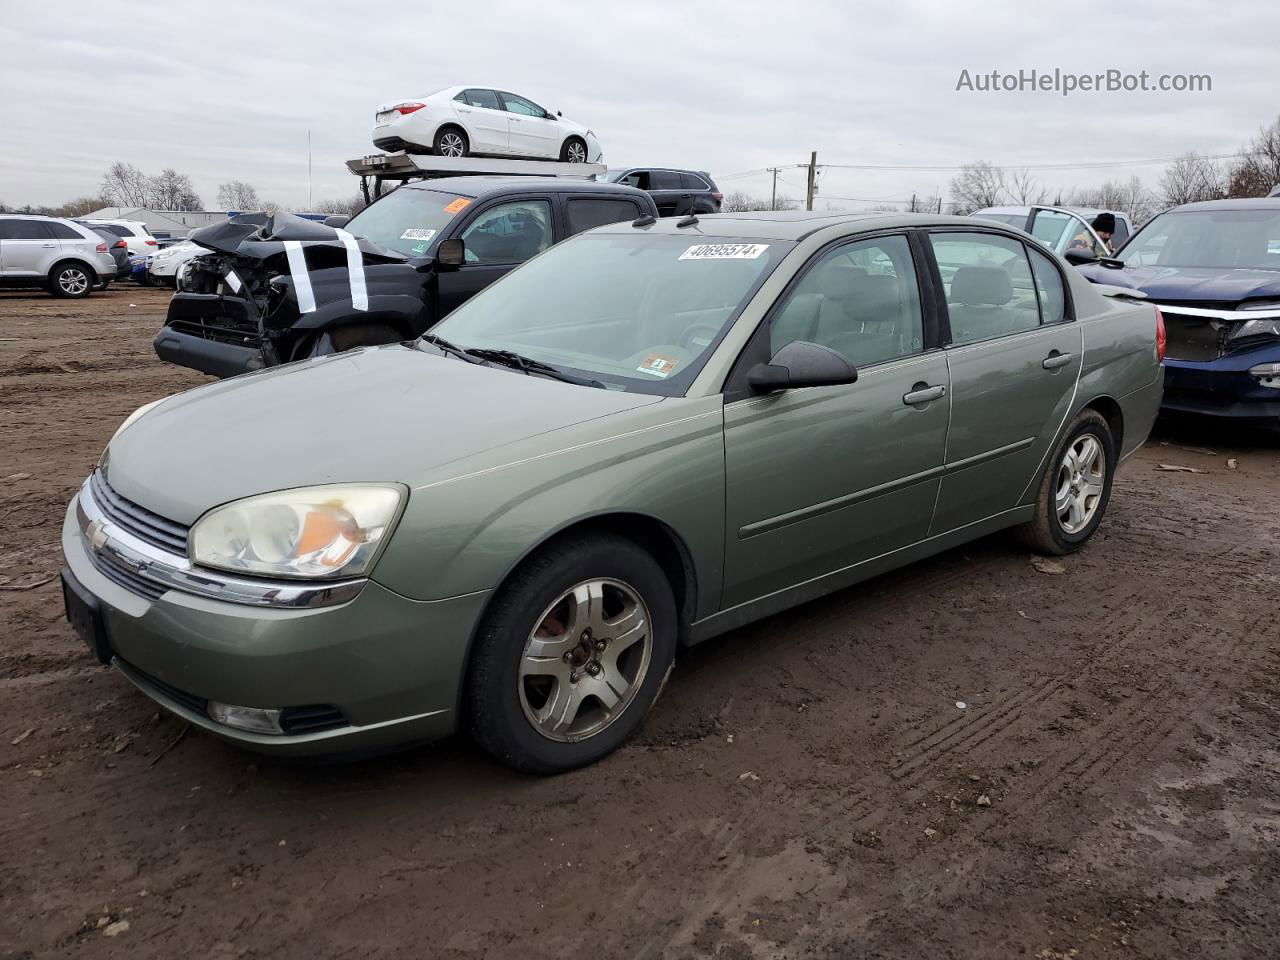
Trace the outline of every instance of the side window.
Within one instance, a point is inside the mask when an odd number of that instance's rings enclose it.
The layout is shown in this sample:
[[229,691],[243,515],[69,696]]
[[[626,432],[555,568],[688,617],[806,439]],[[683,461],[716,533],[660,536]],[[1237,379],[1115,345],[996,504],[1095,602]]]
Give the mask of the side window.
[[649,189],[658,190],[677,190],[682,189],[680,174],[670,171],[655,170],[650,172],[650,185]]
[[630,200],[622,199],[611,199],[582,198],[569,199],[567,203],[569,234],[572,235],[594,227],[626,220],[632,220],[640,216],[640,210],[637,204]]
[[706,190],[710,189],[707,183],[700,177],[695,174],[680,173],[681,187],[686,190]]
[[1033,275],[1039,298],[1042,324],[1062,323],[1066,318],[1066,300],[1063,280],[1059,271],[1046,255],[1031,247],[1029,250]]
[[851,242],[825,254],[809,268],[770,323],[771,355],[793,340],[803,340],[823,345],[842,353],[854,366],[864,366],[914,354],[923,349],[923,323],[918,287],[909,243],[902,235]]
[[41,221],[25,219],[11,219],[7,220],[0,220],[0,239],[15,240],[50,240],[52,236],[45,222]]
[[1070,239],[1078,230],[1080,223],[1076,218],[1063,212],[1048,210],[1036,211],[1032,226],[1032,234],[1050,249],[1060,253]]
[[953,344],[965,344],[1036,328],[1040,323],[1040,315],[1028,260],[1022,243],[1003,236],[978,233],[930,233],[930,240],[944,285]]
[[131,237],[137,235],[127,226],[115,224],[106,224],[103,228],[121,237]]
[[542,118],[546,116],[545,111],[530,101],[518,96],[503,92],[502,98],[508,112],[522,115]]
[[73,228],[66,224],[55,222],[50,222],[46,224],[55,239],[64,240],[85,240],[86,238]]
[[468,105],[473,107],[497,110],[503,110],[495,92],[487,89],[467,89],[455,99],[460,100]]
[[522,200],[499,204],[483,212],[462,234],[466,249],[466,263],[518,263],[527,260],[553,244],[553,235],[550,203],[545,200]]
[[620,182],[627,185],[636,187],[646,191],[650,189],[650,176],[648,171],[633,171],[623,178]]

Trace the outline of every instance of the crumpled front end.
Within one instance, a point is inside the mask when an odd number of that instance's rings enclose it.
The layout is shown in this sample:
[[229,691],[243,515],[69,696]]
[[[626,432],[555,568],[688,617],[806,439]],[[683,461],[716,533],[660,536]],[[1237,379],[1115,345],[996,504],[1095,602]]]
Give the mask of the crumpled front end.
[[246,214],[194,232],[190,239],[211,251],[186,263],[177,276],[177,290],[153,347],[162,359],[224,378],[306,357],[320,332],[344,325],[362,323],[383,325],[412,338],[425,330],[429,273],[417,270],[401,255],[338,229],[290,215]]

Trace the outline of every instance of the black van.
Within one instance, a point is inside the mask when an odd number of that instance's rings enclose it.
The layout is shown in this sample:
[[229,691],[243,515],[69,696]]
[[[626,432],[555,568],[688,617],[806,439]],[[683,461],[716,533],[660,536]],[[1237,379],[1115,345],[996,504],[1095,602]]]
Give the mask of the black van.
[[182,268],[164,326],[153,342],[159,358],[221,377],[362,346],[395,342],[419,336],[464,301],[524,261],[557,242],[594,226],[658,214],[649,194],[629,186],[574,178],[465,176],[409,182],[388,193],[350,219],[331,217],[322,224],[286,214],[247,214],[192,232],[189,239],[211,250]]

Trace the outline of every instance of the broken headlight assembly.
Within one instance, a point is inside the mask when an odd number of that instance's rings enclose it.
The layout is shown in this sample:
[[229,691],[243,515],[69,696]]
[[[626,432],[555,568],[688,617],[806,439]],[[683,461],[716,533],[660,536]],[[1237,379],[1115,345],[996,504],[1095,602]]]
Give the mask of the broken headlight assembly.
[[335,484],[289,490],[251,497],[215,508],[196,521],[190,536],[190,559],[195,564],[235,573],[290,579],[324,579],[367,575],[394,528],[407,497],[406,489],[397,484]]
[[1272,312],[1272,316],[1245,320],[1236,327],[1229,335],[1229,339],[1236,340],[1260,336],[1273,336],[1280,337],[1280,301],[1273,300],[1256,302],[1240,306],[1238,313],[1244,314],[1253,311],[1264,311]]

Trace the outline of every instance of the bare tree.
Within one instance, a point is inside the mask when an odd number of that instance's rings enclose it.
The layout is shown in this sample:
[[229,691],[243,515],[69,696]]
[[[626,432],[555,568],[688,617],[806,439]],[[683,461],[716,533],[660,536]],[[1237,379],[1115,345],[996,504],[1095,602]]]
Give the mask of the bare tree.
[[1020,205],[1043,204],[1047,195],[1045,189],[1039,185],[1031,175],[1029,169],[1013,170],[1008,174],[1006,190],[1011,201]]
[[251,211],[258,211],[262,206],[255,187],[245,181],[233,180],[219,185],[217,197],[217,204],[221,210],[242,212]]
[[1232,164],[1229,178],[1228,195],[1234,197],[1264,197],[1275,186],[1280,183],[1280,116],[1273,123],[1260,129],[1257,135]]
[[139,169],[127,163],[115,161],[101,179],[101,195],[109,206],[126,207],[142,207],[148,204],[150,197],[150,179]]
[[754,197],[742,191],[737,191],[728,194],[724,197],[721,208],[722,212],[766,211],[771,209],[782,210],[797,210],[799,205],[797,201],[784,195],[779,194],[772,208],[769,199]]
[[72,199],[57,207],[53,215],[67,218],[83,217],[106,206],[112,206],[100,196],[86,196]]
[[165,168],[159,175],[149,179],[149,205],[155,209],[180,211],[199,210],[202,206],[202,202],[196,194],[188,176],[177,172],[174,168]]
[[344,215],[352,217],[366,206],[362,196],[357,194],[343,199],[330,199],[319,202],[316,209],[332,215]]
[[1226,177],[1220,165],[1192,151],[1179,157],[1167,167],[1161,181],[1160,188],[1164,202],[1170,206],[1191,202],[1224,198],[1227,191]]
[[951,180],[950,189],[953,208],[957,214],[965,215],[982,208],[998,205],[1004,197],[1006,190],[1004,171],[984,160],[962,166],[959,174]]

